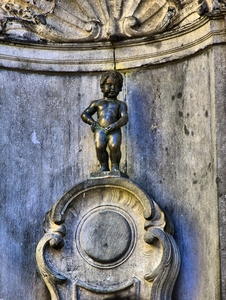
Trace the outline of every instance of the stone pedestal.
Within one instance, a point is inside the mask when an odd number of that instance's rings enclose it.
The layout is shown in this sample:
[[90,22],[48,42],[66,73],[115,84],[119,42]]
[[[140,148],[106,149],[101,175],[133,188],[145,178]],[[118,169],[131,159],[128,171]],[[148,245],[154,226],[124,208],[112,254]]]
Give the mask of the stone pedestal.
[[45,234],[38,245],[36,255],[39,268],[53,299],[94,300],[115,297],[128,297],[135,300],[145,299],[160,300],[170,300],[172,291],[179,270],[180,262],[179,252],[172,235],[173,230],[172,225],[158,205],[143,191],[136,185],[129,180],[122,177],[113,177],[105,177],[87,180],[75,186],[60,198],[46,215],[44,226]]

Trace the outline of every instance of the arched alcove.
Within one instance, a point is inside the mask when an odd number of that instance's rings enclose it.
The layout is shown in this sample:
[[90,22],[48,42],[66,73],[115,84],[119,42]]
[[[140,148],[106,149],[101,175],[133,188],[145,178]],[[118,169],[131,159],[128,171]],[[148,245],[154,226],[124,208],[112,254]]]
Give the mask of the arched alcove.
[[[225,190],[225,73],[225,4],[221,1],[198,1],[142,1],[120,10],[120,16],[115,14],[121,2],[116,0],[117,9],[106,17],[101,5],[108,2],[76,1],[27,1],[4,1],[1,5],[0,67],[1,89],[2,175],[1,188],[2,192],[1,245],[2,261],[1,288],[0,297],[4,299],[50,299],[49,295],[35,263],[35,248],[42,235],[42,218],[60,196],[80,181],[88,179],[91,172],[95,172],[98,168],[91,130],[80,120],[80,114],[91,101],[102,97],[99,85],[101,75],[105,70],[115,68],[123,74],[124,84],[120,99],[126,102],[128,107],[129,122],[123,129],[123,135],[121,169],[126,170],[130,178],[149,194],[172,219],[175,229],[174,237],[181,254],[181,267],[173,294],[175,300],[204,300],[220,299],[220,280],[223,298],[226,275],[223,266],[224,262],[225,208],[224,200]],[[86,11],[86,19],[77,14]],[[79,8],[73,12],[70,5]],[[140,16],[146,16],[146,24]],[[82,4],[88,8],[82,10]],[[70,12],[70,18],[65,16]]]

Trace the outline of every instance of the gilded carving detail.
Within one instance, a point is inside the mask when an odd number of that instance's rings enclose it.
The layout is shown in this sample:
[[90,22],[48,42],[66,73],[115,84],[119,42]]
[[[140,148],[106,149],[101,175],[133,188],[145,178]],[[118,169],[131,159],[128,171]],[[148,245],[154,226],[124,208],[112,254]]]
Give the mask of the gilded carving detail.
[[[183,0],[139,0],[127,1],[118,0],[114,1],[108,0],[64,0],[2,0],[0,3],[0,14],[2,39],[10,39],[34,42],[75,43],[73,42],[107,41],[109,40],[113,42],[124,39],[148,37],[174,28],[179,26],[183,26],[199,18],[199,15],[209,10],[208,4],[204,5],[203,1]],[[222,6],[222,1],[215,0],[216,3]]]

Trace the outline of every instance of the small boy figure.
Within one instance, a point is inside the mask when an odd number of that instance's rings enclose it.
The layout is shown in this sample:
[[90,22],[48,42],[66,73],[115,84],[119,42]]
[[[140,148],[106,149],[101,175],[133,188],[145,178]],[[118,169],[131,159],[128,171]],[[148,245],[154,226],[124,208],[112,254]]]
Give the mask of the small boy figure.
[[[122,75],[118,72],[114,71],[109,71],[104,73],[100,81],[100,86],[103,93],[103,99],[96,100],[91,103],[88,108],[85,109],[81,116],[82,120],[87,124],[91,125],[91,129],[94,133],[94,137],[97,157],[101,165],[100,172],[109,171],[108,158],[107,146],[109,147],[110,153],[110,158],[112,166],[112,171],[119,171],[119,165],[121,157],[121,153],[120,149],[121,143],[121,127],[125,125],[128,122],[127,107],[125,103],[117,99],[117,96],[122,89],[123,81]],[[97,122],[91,117],[97,112]]]

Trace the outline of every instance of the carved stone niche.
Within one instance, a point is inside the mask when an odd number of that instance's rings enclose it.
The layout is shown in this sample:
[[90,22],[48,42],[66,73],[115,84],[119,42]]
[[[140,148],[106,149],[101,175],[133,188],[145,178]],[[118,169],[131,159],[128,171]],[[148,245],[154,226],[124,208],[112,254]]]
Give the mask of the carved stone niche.
[[179,270],[180,258],[177,246],[172,236],[173,227],[171,223],[157,204],[142,190],[128,179],[120,177],[102,178],[89,179],[75,186],[60,198],[46,215],[44,223],[45,234],[37,246],[37,261],[39,269],[51,295],[51,300],[60,299],[87,300],[110,299],[114,296],[137,300],[170,300],[173,287]]

